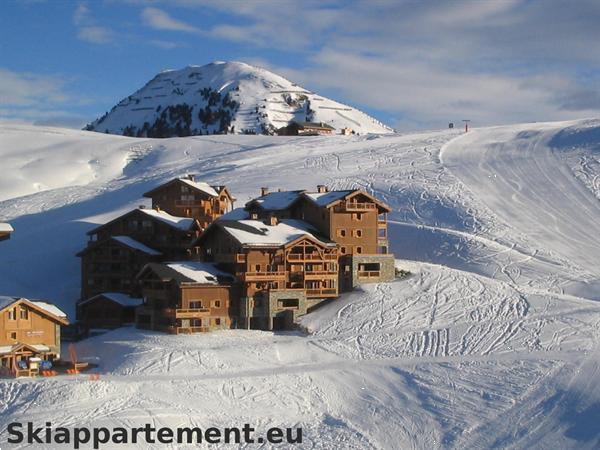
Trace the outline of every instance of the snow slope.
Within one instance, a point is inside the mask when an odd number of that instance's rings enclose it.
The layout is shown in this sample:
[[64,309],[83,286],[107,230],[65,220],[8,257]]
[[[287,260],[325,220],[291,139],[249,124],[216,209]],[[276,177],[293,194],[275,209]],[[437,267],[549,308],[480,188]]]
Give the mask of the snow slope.
[[163,137],[209,134],[225,131],[239,133],[269,133],[294,121],[326,122],[338,130],[348,126],[358,133],[391,133],[390,128],[362,112],[319,95],[267,70],[240,62],[227,62],[217,61],[203,66],[188,66],[179,70],[169,70],[159,73],[143,87],[117,104],[110,112],[90,124],[89,130],[125,135]]
[[[390,239],[400,267],[411,271],[411,277],[388,284],[367,286],[303,318],[308,334],[229,331],[197,336],[170,336],[124,328],[78,343],[79,354],[101,363],[99,382],[80,377],[0,382],[0,443],[7,423],[14,420],[47,421],[68,426],[131,424],[222,426],[248,422],[258,426],[304,426],[306,443],[300,448],[598,448],[600,391],[597,381],[600,361],[600,288],[598,240],[598,199],[600,120],[484,128],[464,135],[456,129],[399,135],[312,137],[223,136],[125,140],[149,150],[127,164],[110,181],[86,179],[84,187],[70,185],[0,202],[0,222],[9,221],[17,230],[11,240],[0,243],[0,292],[50,299],[70,313],[79,288],[78,260],[72,255],[85,245],[85,231],[142,202],[141,194],[157,184],[188,172],[211,184],[227,184],[242,204],[259,193],[260,186],[289,189],[311,188],[324,182],[335,188],[364,187],[392,205]],[[82,133],[71,138],[75,147],[94,133]],[[35,135],[36,128],[22,128],[23,137]],[[24,139],[23,155],[33,141]],[[50,418],[46,405],[55,406]]]

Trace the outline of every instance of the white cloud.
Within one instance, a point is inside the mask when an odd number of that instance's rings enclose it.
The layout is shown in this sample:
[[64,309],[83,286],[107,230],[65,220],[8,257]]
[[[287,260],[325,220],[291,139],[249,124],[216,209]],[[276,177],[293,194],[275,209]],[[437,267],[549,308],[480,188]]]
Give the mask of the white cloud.
[[149,43],[154,46],[159,48],[168,50],[171,49],[182,47],[184,47],[184,44],[176,42],[161,40],[150,40]]
[[79,3],[73,14],[73,22],[77,29],[77,38],[83,41],[95,44],[109,44],[115,41],[116,33],[109,27],[98,25],[92,15],[91,11],[86,3]]
[[160,9],[152,7],[143,8],[141,15],[142,19],[146,25],[152,28],[160,30],[178,31],[190,33],[200,33],[199,29],[184,22],[173,18],[167,13]]

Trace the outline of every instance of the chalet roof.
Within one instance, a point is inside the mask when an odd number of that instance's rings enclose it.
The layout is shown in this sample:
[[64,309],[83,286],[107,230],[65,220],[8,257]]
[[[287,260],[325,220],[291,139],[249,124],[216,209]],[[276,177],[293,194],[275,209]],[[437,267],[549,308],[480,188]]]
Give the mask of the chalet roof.
[[176,229],[184,231],[189,231],[195,223],[195,219],[184,217],[173,216],[164,211],[147,208],[137,208],[122,215],[104,224],[98,226],[86,233],[89,235],[94,234],[104,227],[137,212],[141,213],[149,217],[160,221]]
[[61,310],[53,304],[39,300],[30,300],[25,298],[9,296],[0,296],[0,311],[3,310],[13,304],[21,301],[36,309],[41,312],[44,312],[52,318],[66,325],[67,323],[67,315]]
[[263,221],[255,220],[219,221],[214,224],[219,226],[241,244],[246,246],[259,247],[279,247],[290,243],[302,237],[308,237],[325,245],[335,245],[334,243],[319,235],[317,230],[311,225],[304,221],[292,219],[286,219],[279,222],[275,225],[265,224]]
[[149,269],[163,279],[171,279],[175,281],[179,284],[184,283],[195,283],[211,285],[228,284],[235,280],[234,276],[220,270],[214,265],[210,263],[194,261],[183,261],[179,262],[159,263],[149,263],[141,270],[140,274]]
[[108,292],[104,293],[101,293],[94,296],[83,301],[79,302],[79,306],[99,298],[104,297],[121,305],[125,307],[133,307],[141,305],[143,302],[143,298],[134,298],[122,293]]
[[0,232],[9,232],[9,233],[14,231],[13,227],[8,223],[0,223]]
[[387,212],[391,212],[391,208],[386,204],[370,194],[360,189],[353,190],[346,190],[332,191],[321,193],[311,193],[305,192],[301,195],[322,207],[329,207],[342,200],[352,195],[360,194],[366,196],[378,206],[380,210]]
[[249,219],[249,212],[244,209],[246,208],[238,207],[240,208],[235,208],[231,211],[215,219],[215,221],[236,220],[240,220]]
[[174,183],[181,182],[194,189],[208,195],[212,197],[219,197],[217,190],[221,190],[219,186],[212,187],[208,183],[195,181],[187,178],[175,178],[143,194],[144,197],[151,197],[156,191],[160,190],[165,187]]
[[115,240],[135,250],[140,251],[149,255],[156,256],[161,255],[161,252],[159,252],[127,236],[113,236],[111,239]]
[[47,352],[50,350],[48,346],[41,344],[31,344],[17,343],[10,346],[0,346],[0,354],[9,354],[21,348],[26,347],[37,352]]
[[267,193],[267,194],[249,201],[246,205],[246,207],[253,205],[255,205],[265,211],[275,211],[284,210],[290,207],[293,203],[299,199],[303,191],[301,190],[297,190],[295,191],[279,191]]
[[339,191],[331,191],[323,193],[305,193],[305,196],[311,200],[315,203],[320,206],[327,206],[330,204],[340,200],[344,198],[353,192],[353,190],[343,190]]
[[313,122],[299,121],[294,122],[299,126],[303,128],[314,128],[327,129],[334,130],[335,128],[328,124],[323,122]]

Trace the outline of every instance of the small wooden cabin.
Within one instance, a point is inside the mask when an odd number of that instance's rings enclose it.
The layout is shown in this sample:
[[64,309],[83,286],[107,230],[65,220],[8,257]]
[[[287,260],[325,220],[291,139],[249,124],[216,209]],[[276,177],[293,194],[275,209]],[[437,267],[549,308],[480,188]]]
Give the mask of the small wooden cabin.
[[185,334],[232,328],[237,318],[237,301],[239,297],[239,291],[233,276],[216,268],[213,264],[193,261],[183,261],[162,264],[158,263],[150,263],[141,270],[137,278],[143,292],[143,304],[136,309],[136,327],[178,334]]
[[174,216],[187,217],[197,220],[202,229],[208,227],[214,220],[233,209],[235,199],[224,185],[210,185],[204,182],[196,181],[194,175],[189,175],[183,178],[177,178],[161,185],[144,194],[144,197],[152,198],[152,208],[159,208]]
[[142,298],[136,298],[117,292],[105,292],[86,299],[78,304],[79,314],[79,319],[86,329],[99,328],[116,328],[135,323],[135,309],[143,303]]
[[277,130],[277,135],[290,136],[307,136],[330,135],[334,134],[335,128],[330,125],[323,122],[293,122],[285,127],[283,127]]
[[30,300],[23,298],[0,296],[0,367],[2,372],[18,376],[31,376],[39,374],[39,371],[51,362],[60,359],[61,327],[69,324],[65,313],[55,306],[47,302]]
[[10,224],[6,223],[0,223],[0,241],[10,239],[11,234],[14,230],[12,226]]

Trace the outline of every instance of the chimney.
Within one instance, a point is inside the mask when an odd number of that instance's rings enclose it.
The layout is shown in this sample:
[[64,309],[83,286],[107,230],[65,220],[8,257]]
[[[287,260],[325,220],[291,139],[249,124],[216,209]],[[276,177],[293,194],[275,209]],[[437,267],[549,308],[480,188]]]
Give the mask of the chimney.
[[318,193],[324,193],[329,192],[329,190],[326,185],[317,185],[317,189]]
[[268,191],[268,187],[261,187],[261,196],[263,196],[267,195]]
[[161,210],[159,206],[160,205],[156,205],[154,208],[157,212],[161,212]]
[[278,219],[277,217],[273,215],[274,216],[270,216],[269,220],[269,224],[272,226],[276,226],[278,223]]
[[258,218],[258,214],[254,212],[252,213],[251,214],[251,219],[253,220],[257,220]]
[[144,205],[139,205],[139,209],[146,209],[146,206]]
[[187,176],[186,176],[188,180],[193,181],[195,181],[195,175],[193,174],[187,174]]

